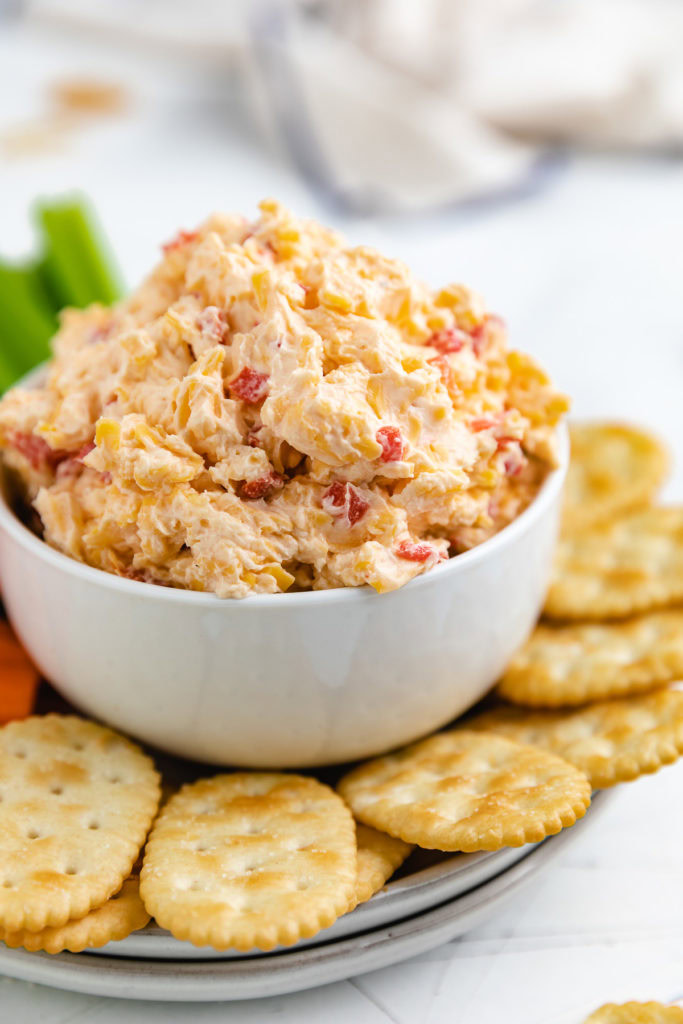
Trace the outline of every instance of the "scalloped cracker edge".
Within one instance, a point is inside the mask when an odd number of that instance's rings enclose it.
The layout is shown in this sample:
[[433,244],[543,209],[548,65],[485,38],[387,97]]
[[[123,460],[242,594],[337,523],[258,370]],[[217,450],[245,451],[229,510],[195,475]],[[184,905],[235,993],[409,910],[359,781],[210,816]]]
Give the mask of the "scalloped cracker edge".
[[368,900],[383,887],[388,880],[406,859],[413,849],[411,845],[368,826],[356,823],[357,849],[357,877],[354,895],[349,907],[349,911],[359,904]]
[[580,705],[589,701],[646,692],[675,680],[683,675],[683,609],[645,614],[637,619],[615,623],[585,623],[563,626],[539,625],[525,646],[513,657],[497,687],[497,692],[502,698],[525,706],[549,708]]
[[550,618],[564,620],[595,620],[624,618],[647,611],[671,606],[683,602],[683,506],[662,506],[650,508],[562,539],[558,546],[553,576],[543,612]]
[[588,421],[570,424],[571,457],[564,494],[565,498],[562,520],[563,532],[569,533],[589,527],[647,504],[653,499],[668,475],[671,461],[668,449],[660,440],[649,432],[631,424],[608,421]]
[[158,807],[160,791],[159,778],[152,761],[136,745],[111,730],[76,717],[52,714],[10,723],[0,729],[0,833],[4,837],[0,851],[0,927],[10,932],[58,927],[84,916],[118,892],[137,858]]
[[333,790],[312,778],[290,774],[253,772],[226,774],[187,785],[170,798],[157,819],[146,848],[141,877],[141,896],[149,913],[176,937],[199,946],[210,945],[217,949],[268,950],[312,936],[347,911],[356,886],[356,842],[354,821],[348,808]]
[[38,932],[20,931],[10,932],[0,929],[0,940],[11,948],[22,947],[31,952],[43,951],[53,955],[65,951],[78,953],[88,948],[99,948],[112,941],[119,941],[146,925],[150,919],[139,896],[139,882],[136,878],[126,880],[121,890],[100,907],[92,911],[80,920],[73,920],[60,927],[49,927]]
[[561,711],[531,711],[510,705],[502,705],[469,721],[468,727],[498,734],[523,743],[533,744],[550,751],[572,763],[588,776],[594,788],[604,788],[656,772],[661,766],[675,762],[683,751],[683,692],[664,689],[647,694],[598,702],[581,708]]
[[590,786],[584,774],[563,760],[538,749],[496,735],[457,729],[439,734],[354,769],[340,781],[338,789],[360,821],[409,842],[434,850],[471,852],[534,843],[575,823],[585,812],[590,802]]

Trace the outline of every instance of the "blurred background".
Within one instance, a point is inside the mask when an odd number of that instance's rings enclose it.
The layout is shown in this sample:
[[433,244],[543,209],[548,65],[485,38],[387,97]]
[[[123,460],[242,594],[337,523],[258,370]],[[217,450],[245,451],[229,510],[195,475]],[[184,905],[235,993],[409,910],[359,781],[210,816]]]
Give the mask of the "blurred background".
[[[26,307],[14,309],[20,289],[40,287],[40,336],[63,297],[111,297],[139,280],[158,258],[158,244],[219,208],[252,214],[259,198],[271,195],[405,261],[434,284],[457,278],[478,290],[509,324],[512,343],[537,355],[574,399],[574,414],[632,418],[659,430],[676,450],[679,469],[668,493],[683,497],[683,328],[680,236],[683,225],[683,0],[192,0],[0,0],[0,357],[21,342]],[[77,207],[64,214],[61,198],[85,195],[101,229]],[[96,261],[85,284],[72,264],[78,259]]]

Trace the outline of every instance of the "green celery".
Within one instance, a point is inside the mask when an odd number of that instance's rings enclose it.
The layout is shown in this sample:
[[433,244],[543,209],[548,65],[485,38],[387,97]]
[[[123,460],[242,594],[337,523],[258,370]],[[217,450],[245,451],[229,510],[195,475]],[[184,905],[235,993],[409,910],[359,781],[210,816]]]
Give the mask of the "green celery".
[[41,237],[41,254],[34,262],[16,265],[0,260],[0,393],[50,354],[50,339],[58,327],[57,314],[66,306],[84,307],[94,302],[110,305],[120,297],[119,277],[105,242],[85,201],[77,198],[57,201],[43,201],[36,205],[36,216]]
[[57,327],[56,317],[49,305],[34,268],[30,265],[19,267],[0,262],[0,350],[5,370],[0,376],[2,388],[8,386],[6,376],[11,376],[12,380],[26,372],[48,357],[50,351],[49,342]]
[[108,306],[118,299],[121,293],[118,274],[89,210],[82,200],[66,200],[57,202],[40,202],[36,208],[37,219],[45,240],[45,255],[39,267],[47,289],[61,308],[68,305],[83,307],[95,301]]
[[15,381],[17,377],[17,373],[12,368],[5,355],[2,343],[2,336],[0,332],[0,394],[4,393]]

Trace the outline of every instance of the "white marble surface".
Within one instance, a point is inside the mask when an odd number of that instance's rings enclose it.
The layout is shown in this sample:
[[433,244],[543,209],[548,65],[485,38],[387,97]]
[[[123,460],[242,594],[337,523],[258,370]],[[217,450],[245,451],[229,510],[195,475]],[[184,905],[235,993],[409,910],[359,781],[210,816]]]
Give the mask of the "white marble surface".
[[[368,241],[404,258],[434,282],[458,277],[477,287],[508,320],[514,342],[539,355],[574,400],[576,414],[634,417],[662,432],[676,451],[677,469],[667,495],[683,498],[683,317],[681,313],[680,236],[683,223],[683,164],[670,159],[573,158],[541,194],[494,209],[402,221],[341,221],[322,207],[287,169],[254,145],[246,116],[225,87],[222,100],[217,72],[132,53],[128,56],[0,25],[0,129],[41,109],[45,85],[53,76],[85,69],[127,80],[134,102],[129,115],[74,138],[56,155],[0,162],[1,248],[18,254],[31,244],[25,211],[35,195],[79,186],[92,196],[132,283],[154,260],[157,243],[216,207],[250,210],[261,195],[277,195],[301,211],[335,221],[354,239]],[[411,962],[308,993],[246,1004],[137,1004],[75,995],[0,979],[0,1019],[50,1024],[155,1021],[326,1022],[422,1024],[579,1024],[590,1010],[606,1000],[683,998],[683,817],[680,813],[683,764],[624,787],[602,817],[542,877],[484,927]]]

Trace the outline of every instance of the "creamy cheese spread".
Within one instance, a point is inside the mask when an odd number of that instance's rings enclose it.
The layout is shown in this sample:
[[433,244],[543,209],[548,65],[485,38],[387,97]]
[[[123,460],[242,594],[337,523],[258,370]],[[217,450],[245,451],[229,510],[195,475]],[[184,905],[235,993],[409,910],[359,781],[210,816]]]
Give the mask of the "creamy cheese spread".
[[164,247],[164,259],[140,288],[118,307],[65,311],[43,385],[11,390],[0,403],[0,439],[7,464],[17,471],[50,545],[89,565],[133,579],[239,598],[256,593],[372,585],[379,593],[391,591],[443,560],[476,545],[510,522],[530,502],[555,458],[555,426],[568,404],[530,357],[507,348],[504,326],[461,284],[434,290],[414,278],[406,266],[366,247],[349,247],[336,234],[314,222],[299,220],[275,202],[265,201],[255,224],[239,216],[214,215],[196,231],[182,232]]

